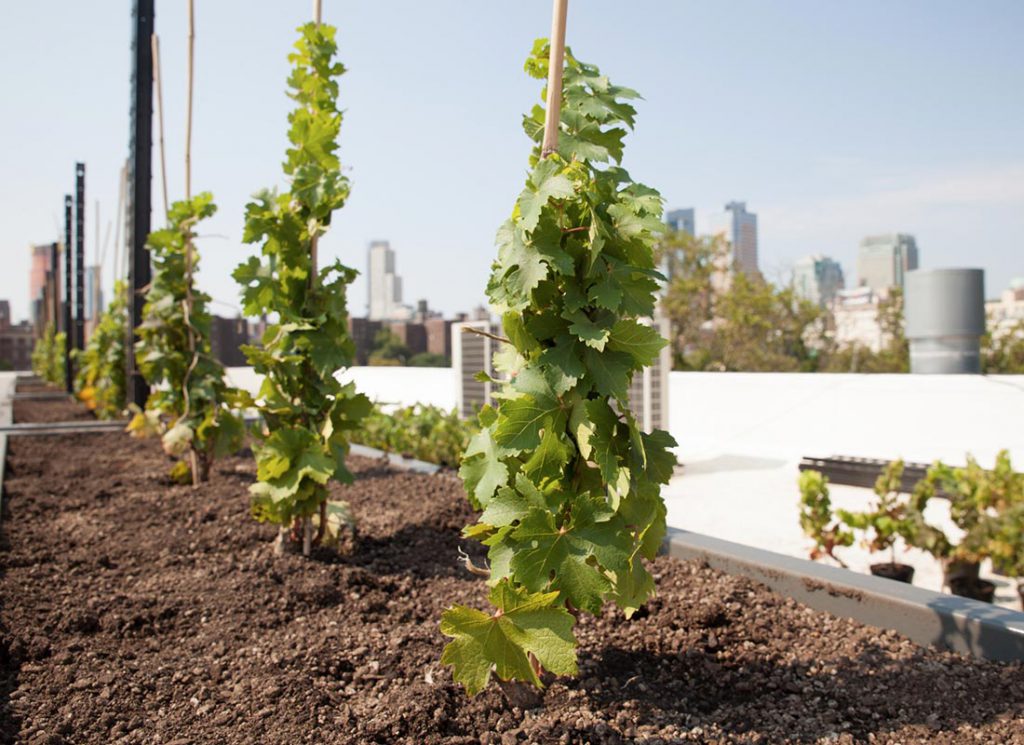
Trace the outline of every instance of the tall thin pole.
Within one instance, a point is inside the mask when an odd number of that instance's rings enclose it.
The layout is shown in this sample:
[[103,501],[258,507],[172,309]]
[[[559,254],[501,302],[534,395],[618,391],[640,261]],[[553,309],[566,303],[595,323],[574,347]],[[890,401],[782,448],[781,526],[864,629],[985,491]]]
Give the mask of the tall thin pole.
[[[310,271],[308,279],[308,287],[312,289],[316,286],[318,259],[318,240],[319,234],[315,233],[310,239]],[[302,518],[303,556],[309,556],[311,552],[313,534],[311,517],[307,516]],[[321,0],[313,0],[313,19],[318,27],[322,21],[322,5]],[[326,501],[320,504],[320,530],[324,529],[326,517]]]
[[[310,271],[308,279],[308,284],[310,288],[315,287],[318,268],[318,234],[314,234],[310,239]],[[319,26],[322,21],[322,4],[321,0],[313,0],[313,18],[315,23]]]
[[[192,238],[192,225],[187,223],[185,243],[185,285],[184,318],[188,344],[191,360],[182,381],[182,391],[185,404],[183,418],[190,414],[190,376],[198,361],[195,329],[192,323],[192,317],[194,304],[192,289],[193,283],[194,249]],[[194,66],[194,41],[195,37],[194,16],[194,0],[187,0],[188,14],[186,133],[185,140],[185,201],[191,201],[191,152]],[[202,482],[196,449],[191,448],[189,452],[193,487],[197,486]]]
[[65,277],[63,319],[63,331],[65,335],[65,386],[68,393],[73,393],[73,370],[71,352],[73,341],[73,319],[72,315],[73,295],[72,224],[72,195],[65,195],[64,201],[65,213],[65,228],[63,256]]
[[549,66],[544,137],[542,148],[542,157],[546,157],[557,150],[560,121],[560,117],[567,9],[568,0],[553,0],[552,30],[549,45]]
[[156,95],[158,119],[158,136],[161,170],[164,217],[166,223],[169,213],[169,204],[164,136],[163,98],[162,93],[162,75],[159,48],[159,35],[153,34],[151,38],[153,63],[154,80]]
[[187,57],[187,102],[185,148],[185,194],[186,200],[191,200],[191,146],[192,124],[193,90],[194,46],[195,33],[194,20],[194,0],[187,0],[188,10],[188,34]]
[[55,333],[59,327],[60,304],[59,295],[59,243],[55,242],[51,244],[50,253],[50,275],[52,280],[50,296],[51,306],[49,310],[50,319]]
[[131,332],[131,342],[128,346],[128,388],[129,402],[143,408],[148,397],[148,386],[138,370],[133,352],[137,336],[134,330],[142,323],[143,293],[151,278],[150,256],[145,244],[150,231],[151,210],[153,79],[152,39],[155,23],[154,0],[134,0],[133,9],[134,26],[132,47],[133,63],[129,168],[128,172],[127,241],[126,253],[129,261],[129,296]]
[[100,279],[98,266],[102,263],[101,224],[100,204],[99,200],[95,200],[95,229],[94,260],[96,268],[86,267],[91,277],[91,296],[88,301],[91,306],[92,312],[89,319],[95,324],[98,320],[101,310],[99,300],[101,292],[100,287]]
[[85,345],[84,288],[85,269],[84,263],[85,197],[85,163],[76,163],[75,231],[75,334],[74,345],[76,349],[83,350]]
[[123,278],[121,232],[122,222],[125,218],[124,202],[125,198],[127,171],[127,165],[123,165],[119,173],[119,185],[117,211],[115,217],[115,229],[113,249],[114,253],[112,262],[114,271],[114,284]]

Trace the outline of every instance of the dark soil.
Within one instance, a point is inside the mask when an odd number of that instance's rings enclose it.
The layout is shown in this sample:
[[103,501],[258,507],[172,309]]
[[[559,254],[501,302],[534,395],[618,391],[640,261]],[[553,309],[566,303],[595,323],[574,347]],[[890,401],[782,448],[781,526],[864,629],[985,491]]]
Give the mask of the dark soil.
[[989,581],[975,578],[963,577],[951,579],[949,586],[952,594],[977,600],[982,602],[993,603],[996,588],[995,584]]
[[[273,529],[250,520],[246,488],[253,478],[252,459],[232,458],[215,465],[210,483],[195,490],[167,482],[168,462],[157,444],[115,433],[10,439],[0,542],[0,743],[475,743],[876,742],[1024,742],[1024,669],[917,647],[898,635],[811,610],[749,581],[693,564],[660,558],[654,565],[660,594],[630,622],[614,612],[579,622],[581,677],[550,684],[540,709],[511,709],[496,686],[469,700],[438,661],[444,640],[437,630],[440,612],[453,602],[485,607],[485,585],[456,565],[459,528],[471,518],[457,478],[393,471],[379,461],[352,458],[358,481],[335,492],[351,501],[360,522],[355,551],[341,556],[323,549],[312,559],[271,556]],[[63,403],[19,401],[15,416],[41,420]]]
[[869,566],[872,575],[908,584],[912,583],[915,570],[913,566],[899,563],[876,563]]

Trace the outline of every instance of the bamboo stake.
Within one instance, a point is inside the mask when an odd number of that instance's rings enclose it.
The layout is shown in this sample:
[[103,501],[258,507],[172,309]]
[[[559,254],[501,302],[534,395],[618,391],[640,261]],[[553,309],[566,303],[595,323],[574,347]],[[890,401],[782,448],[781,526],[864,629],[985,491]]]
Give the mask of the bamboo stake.
[[[312,290],[316,285],[318,266],[318,242],[319,234],[316,233],[310,237],[310,269],[308,279],[308,287]],[[311,552],[313,534],[311,516],[306,516],[302,518],[302,525],[303,555],[308,557]],[[313,0],[313,19],[318,27],[322,21],[322,0]]]
[[158,135],[161,169],[163,201],[166,223],[169,213],[166,161],[164,139],[164,126],[161,67],[159,49],[159,37],[154,33],[151,37],[153,62],[153,74],[156,91],[158,122]]
[[542,158],[546,157],[557,150],[560,122],[560,110],[561,106],[567,8],[568,0],[553,0],[552,26],[549,47],[549,66],[544,137],[542,148]]
[[[308,282],[310,288],[315,287],[318,268],[318,234],[314,234],[310,239],[310,272]],[[322,17],[322,4],[321,0],[313,0],[313,15],[314,21],[319,27]]]
[[[194,301],[192,292],[194,259],[193,255],[192,224],[185,226],[188,232],[185,242],[185,285],[184,316],[191,361],[183,379],[183,395],[185,402],[185,411],[183,417],[188,415],[191,403],[188,388],[191,374],[198,361],[195,332],[191,319],[194,306]],[[187,94],[185,152],[185,194],[187,202],[191,200],[191,146],[193,99],[194,37],[194,0],[187,0],[188,15],[187,74]],[[193,488],[200,485],[199,458],[194,446],[189,449]]]
[[123,165],[120,171],[117,211],[115,217],[115,228],[113,264],[115,285],[122,277],[121,254],[121,227],[124,216],[124,202],[126,187],[126,177],[127,167]]
[[188,37],[187,60],[187,103],[186,126],[185,159],[185,192],[186,200],[191,200],[191,146],[192,124],[193,92],[194,44],[195,35],[194,22],[194,0],[188,0]]

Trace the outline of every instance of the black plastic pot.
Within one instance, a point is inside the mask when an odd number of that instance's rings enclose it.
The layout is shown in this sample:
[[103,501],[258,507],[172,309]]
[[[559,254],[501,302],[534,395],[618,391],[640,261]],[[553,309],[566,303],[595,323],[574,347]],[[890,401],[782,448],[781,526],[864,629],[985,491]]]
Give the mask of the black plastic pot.
[[914,572],[914,567],[909,565],[898,563],[880,563],[870,565],[870,571],[872,575],[889,579],[909,584],[912,583]]
[[979,580],[980,563],[959,559],[947,559],[942,562],[944,577],[944,585],[948,587],[955,580],[960,579]]
[[996,588],[994,583],[985,580],[962,577],[960,578],[954,578],[950,583],[950,590],[955,595],[989,603],[993,602]]

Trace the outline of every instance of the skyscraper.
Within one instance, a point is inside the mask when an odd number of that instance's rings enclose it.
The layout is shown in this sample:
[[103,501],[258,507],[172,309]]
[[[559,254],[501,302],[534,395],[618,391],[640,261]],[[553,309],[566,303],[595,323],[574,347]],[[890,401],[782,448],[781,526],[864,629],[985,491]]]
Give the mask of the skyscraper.
[[795,292],[801,297],[822,307],[829,305],[836,296],[839,290],[844,289],[844,279],[841,265],[831,258],[819,254],[805,257],[795,262],[793,270],[793,284]]
[[758,258],[757,215],[746,211],[746,203],[733,201],[725,205],[724,212],[712,217],[712,235],[723,235],[730,245],[732,264],[738,270],[751,275],[759,272]]
[[368,257],[369,264],[368,277],[369,284],[368,293],[368,319],[373,320],[386,320],[394,318],[397,311],[402,310],[402,280],[395,272],[395,254],[387,241],[372,241],[369,246]]
[[101,278],[101,267],[98,265],[87,266],[85,273],[85,319],[95,322],[97,322],[104,309],[103,296]]
[[860,242],[857,263],[858,286],[868,286],[877,293],[885,293],[893,287],[904,288],[906,272],[918,269],[918,250],[914,236],[906,234],[887,234],[867,237]]
[[665,220],[666,224],[673,230],[687,233],[692,236],[696,234],[695,227],[695,214],[693,208],[682,208],[669,211],[666,213]]
[[32,322],[36,327],[40,326],[43,314],[43,307],[44,287],[47,280],[47,274],[52,271],[51,262],[51,246],[47,244],[30,246],[31,258],[29,285],[29,296]]

